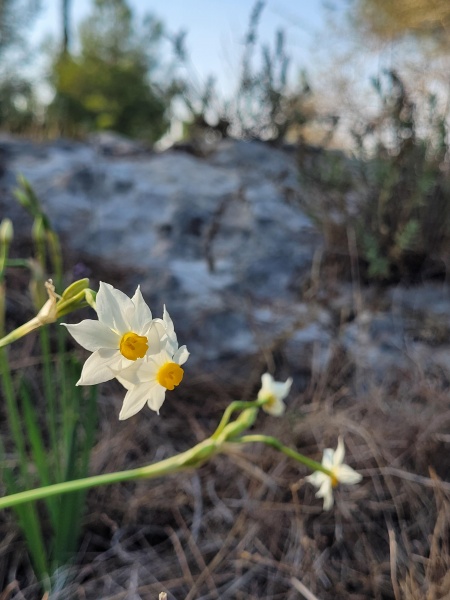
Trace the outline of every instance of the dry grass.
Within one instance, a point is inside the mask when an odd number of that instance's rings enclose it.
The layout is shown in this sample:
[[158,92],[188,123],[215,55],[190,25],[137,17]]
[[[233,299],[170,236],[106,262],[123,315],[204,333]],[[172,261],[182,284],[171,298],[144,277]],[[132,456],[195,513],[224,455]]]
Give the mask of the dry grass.
[[[414,376],[391,390],[376,388],[356,397],[352,389],[352,370],[340,353],[327,373],[292,398],[287,418],[276,420],[261,415],[255,428],[278,436],[298,450],[319,459],[324,446],[335,446],[338,433],[345,436],[348,462],[365,476],[361,486],[337,489],[335,509],[324,514],[303,469],[272,451],[258,446],[237,448],[229,455],[220,455],[197,471],[156,481],[108,487],[90,492],[84,536],[74,564],[58,574],[53,599],[151,600],[164,590],[172,600],[250,599],[259,600],[319,599],[432,600],[450,598],[450,563],[449,540],[450,504],[449,411],[446,382]],[[209,434],[227,400],[223,391],[218,395],[213,383],[203,378],[191,381],[190,389],[166,402],[160,418],[149,411],[137,419],[121,424],[116,419],[122,392],[113,384],[103,387],[101,429],[92,462],[92,472],[103,472],[143,464],[178,452]],[[18,535],[8,517],[3,515],[0,534],[1,580],[4,589],[0,600],[40,598]]]

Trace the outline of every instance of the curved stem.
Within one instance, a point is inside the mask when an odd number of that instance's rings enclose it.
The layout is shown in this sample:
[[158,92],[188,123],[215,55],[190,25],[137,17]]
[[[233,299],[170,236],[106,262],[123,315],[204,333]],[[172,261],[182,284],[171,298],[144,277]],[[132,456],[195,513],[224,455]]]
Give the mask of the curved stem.
[[195,466],[212,455],[217,449],[214,441],[209,438],[189,450],[154,464],[119,472],[110,473],[69,481],[9,495],[0,499],[0,509],[9,507],[53,496],[109,484],[147,478],[150,479],[176,472],[185,468]]
[[8,345],[26,335],[32,331],[42,326],[42,322],[36,316],[34,318],[22,325],[15,329],[4,337],[0,338],[0,348]]
[[243,436],[231,441],[241,443],[263,443],[272,447],[308,467],[313,471],[320,471],[332,478],[333,478],[333,474],[320,463],[309,458],[284,445],[277,438],[260,434],[254,434]]
[[258,408],[262,406],[268,401],[266,400],[257,400],[255,401],[234,401],[226,408],[219,424],[217,428],[213,434],[212,433],[211,439],[218,439],[221,434],[229,422],[233,412],[240,410],[244,410],[250,408]]

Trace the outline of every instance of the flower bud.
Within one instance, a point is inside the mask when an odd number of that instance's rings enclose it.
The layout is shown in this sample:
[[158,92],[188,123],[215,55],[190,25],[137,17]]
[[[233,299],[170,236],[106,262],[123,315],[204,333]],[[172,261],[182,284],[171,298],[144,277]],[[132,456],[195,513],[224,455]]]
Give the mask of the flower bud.
[[8,246],[11,244],[13,237],[13,226],[11,220],[7,218],[2,220],[0,227],[0,243]]
[[62,294],[62,298],[65,300],[68,300],[76,296],[81,292],[88,288],[89,284],[89,278],[84,278],[74,282],[66,288]]

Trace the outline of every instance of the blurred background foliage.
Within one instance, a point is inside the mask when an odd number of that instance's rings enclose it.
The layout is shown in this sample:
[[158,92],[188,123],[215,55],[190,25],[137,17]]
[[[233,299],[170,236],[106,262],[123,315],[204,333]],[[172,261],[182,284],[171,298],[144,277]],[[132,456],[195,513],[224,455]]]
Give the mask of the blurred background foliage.
[[450,48],[449,30],[450,26],[450,3],[446,0],[397,0],[393,2],[389,0],[359,0],[356,5],[356,10],[354,14],[354,24],[363,30],[365,34],[369,33],[378,38],[389,41],[397,40],[406,36],[413,36],[429,43],[440,52],[448,52]]
[[[278,31],[272,45],[259,43],[258,29],[265,2],[257,0],[251,12],[232,91],[226,96],[219,92],[214,75],[201,82],[190,59],[185,32],[173,33],[152,14],[138,21],[128,0],[91,0],[91,14],[79,24],[72,40],[70,17],[71,0],[61,0],[61,33],[59,42],[43,50],[48,68],[47,82],[51,90],[51,99],[44,102],[39,94],[39,82],[27,75],[28,46],[26,33],[42,6],[38,0],[2,0],[0,7],[0,130],[41,138],[63,136],[82,138],[93,132],[108,130],[152,144],[185,140],[199,149],[224,137],[263,140],[275,144],[294,143],[297,148],[301,176],[314,192],[308,210],[324,232],[329,256],[356,256],[363,279],[389,282],[420,277],[446,277],[450,256],[449,120],[448,78],[450,53],[450,5],[448,0],[342,0],[347,7],[345,23],[333,33],[354,41],[351,57],[340,64],[337,54],[325,75],[333,87],[325,95],[317,82],[316,64],[308,64],[306,69],[292,64],[283,31]],[[378,53],[388,44],[393,60],[372,79],[369,68],[360,76],[370,82],[370,93],[348,83],[352,76],[347,65],[364,51]],[[174,123],[178,123],[178,137],[173,135]]]
[[96,0],[91,15],[80,24],[78,33],[80,49],[77,53],[70,53],[67,42],[51,64],[51,79],[55,92],[54,98],[48,107],[47,116],[49,127],[55,127],[60,134],[75,136],[91,131],[112,130],[134,138],[141,138],[153,143],[161,138],[169,127],[168,108],[170,101],[170,93],[154,81],[153,74],[158,65],[159,46],[163,30],[160,22],[149,16],[138,29],[133,20],[133,14],[126,2],[119,0]]

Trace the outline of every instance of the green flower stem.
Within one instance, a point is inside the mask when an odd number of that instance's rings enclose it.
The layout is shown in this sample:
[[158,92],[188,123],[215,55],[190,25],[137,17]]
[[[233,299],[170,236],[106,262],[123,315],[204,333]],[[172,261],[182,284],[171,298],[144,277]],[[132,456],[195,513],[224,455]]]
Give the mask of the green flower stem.
[[3,219],[0,224],[0,336],[4,335],[5,316],[6,308],[6,293],[4,280],[5,276],[6,265],[8,258],[9,249],[13,235],[13,230],[11,221],[8,219]]
[[[333,478],[333,474],[319,463],[287,447],[274,437],[258,434],[239,436],[245,429],[252,426],[258,413],[258,409],[265,403],[261,400],[251,402],[234,402],[227,408],[217,429],[211,437],[184,452],[154,464],[124,471],[104,474],[55,484],[6,496],[0,499],[0,509],[17,506],[29,502],[62,494],[84,490],[99,486],[142,479],[152,479],[180,471],[192,467],[196,467],[220,451],[225,451],[229,442],[238,443],[263,443],[272,447],[306,466],[313,471],[320,471]],[[232,412],[244,408],[244,410],[234,422],[229,422]]]
[[[95,299],[96,293],[92,290],[88,288],[81,291],[75,296],[68,298],[63,297],[57,301],[56,306],[57,311],[55,320],[76,310],[90,306],[95,305]],[[27,322],[0,339],[0,348],[5,347],[44,325],[53,321],[53,319],[47,319],[38,315]]]
[[1,348],[10,344],[31,332],[32,331],[42,326],[42,322],[35,316],[33,319],[22,325],[17,328],[2,338],[0,340],[0,348]]
[[[244,410],[242,414],[239,419],[244,420],[248,420],[248,414],[244,409],[258,408],[262,406],[268,401],[266,400],[258,400],[254,401],[233,401],[226,409],[218,426],[216,430],[211,437],[211,439],[218,439],[221,435],[225,428],[229,423],[232,413],[238,410]],[[247,428],[253,424],[253,422],[249,424]],[[242,415],[244,416],[242,419]]]
[[24,503],[66,493],[89,489],[95,487],[110,484],[141,479],[151,479],[177,472],[186,468],[198,466],[202,462],[210,457],[218,450],[217,443],[209,438],[187,451],[154,464],[125,471],[104,474],[60,483],[14,494],[0,498],[0,509],[16,506]]
[[332,478],[334,477],[331,471],[325,468],[322,464],[307,457],[284,445],[277,439],[273,437],[260,434],[252,434],[250,435],[246,435],[236,439],[232,440],[233,442],[244,443],[263,443],[272,447],[306,466],[313,471],[320,471]]
[[47,420],[49,428],[50,445],[53,450],[53,457],[55,461],[56,478],[57,482],[62,480],[61,465],[61,454],[59,449],[58,436],[56,392],[54,378],[54,366],[51,353],[50,338],[48,328],[42,327],[39,332],[41,347],[42,369],[43,380],[47,412]]

